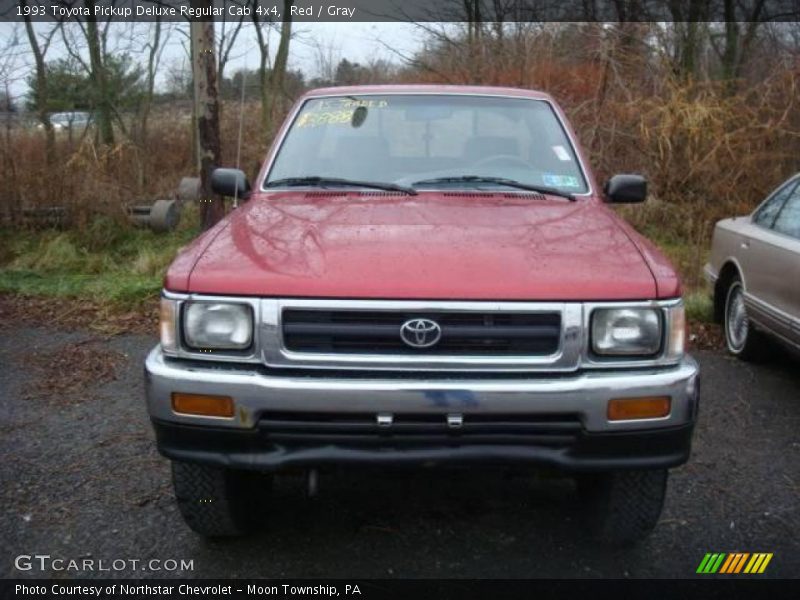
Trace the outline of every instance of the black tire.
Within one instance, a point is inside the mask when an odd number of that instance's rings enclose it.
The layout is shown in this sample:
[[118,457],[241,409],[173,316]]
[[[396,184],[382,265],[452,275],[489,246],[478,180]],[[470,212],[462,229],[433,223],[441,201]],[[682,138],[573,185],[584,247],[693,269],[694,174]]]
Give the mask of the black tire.
[[768,349],[767,343],[762,333],[755,329],[746,312],[746,308],[743,301],[744,287],[740,278],[737,274],[730,281],[724,290],[723,328],[725,337],[726,346],[729,353],[745,361],[756,361],[764,357]]
[[264,505],[271,489],[271,476],[259,473],[233,470],[200,464],[172,461],[172,478],[175,495],[179,510],[186,524],[198,534],[209,538],[239,536],[249,533],[258,528],[262,515],[267,512]]
[[579,490],[588,527],[593,536],[601,542],[616,546],[622,546],[634,544],[646,538],[655,527],[661,514],[667,487],[668,470],[655,470],[619,471],[583,477],[578,480]]

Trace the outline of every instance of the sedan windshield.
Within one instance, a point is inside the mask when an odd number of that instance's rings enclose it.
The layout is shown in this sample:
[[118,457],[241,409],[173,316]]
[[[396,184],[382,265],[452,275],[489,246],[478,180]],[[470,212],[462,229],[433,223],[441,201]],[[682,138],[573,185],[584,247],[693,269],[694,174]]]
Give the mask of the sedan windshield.
[[265,187],[280,187],[280,180],[303,178],[335,178],[428,189],[522,189],[526,187],[557,190],[568,195],[586,192],[588,188],[571,143],[550,104],[540,100],[486,96],[448,95],[365,95],[310,99],[303,104],[281,146],[265,183]]

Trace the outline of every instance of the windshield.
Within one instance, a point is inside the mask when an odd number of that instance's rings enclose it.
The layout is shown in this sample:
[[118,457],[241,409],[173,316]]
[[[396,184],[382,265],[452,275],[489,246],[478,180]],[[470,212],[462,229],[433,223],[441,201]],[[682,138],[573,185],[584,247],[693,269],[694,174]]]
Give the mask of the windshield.
[[579,194],[589,190],[571,144],[550,104],[546,101],[519,98],[455,95],[366,95],[310,99],[303,104],[281,146],[264,184],[289,178],[330,177],[414,186],[420,189],[465,188],[494,189],[508,187],[498,182],[457,179],[462,177],[497,178]]

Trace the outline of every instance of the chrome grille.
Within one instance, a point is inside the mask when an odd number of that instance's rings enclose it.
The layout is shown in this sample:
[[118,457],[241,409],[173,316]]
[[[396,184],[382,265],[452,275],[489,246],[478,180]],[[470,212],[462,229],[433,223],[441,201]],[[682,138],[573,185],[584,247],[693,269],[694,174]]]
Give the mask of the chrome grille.
[[[543,356],[554,354],[558,349],[561,332],[561,316],[559,312],[510,313],[506,312],[386,311],[322,310],[285,309],[282,316],[283,339],[286,349],[295,352],[321,353],[462,356]],[[437,323],[441,330],[441,339],[433,346],[422,348],[413,347],[402,340],[401,329],[404,323],[421,317]]]
[[[580,303],[411,300],[299,299],[262,299],[260,309],[260,338],[263,362],[269,367],[284,368],[378,370],[382,371],[521,372],[539,371],[564,372],[577,370],[583,343],[583,307]],[[442,334],[438,343],[425,348],[414,348],[403,342],[400,333],[402,324],[418,319],[429,319],[436,322]]]

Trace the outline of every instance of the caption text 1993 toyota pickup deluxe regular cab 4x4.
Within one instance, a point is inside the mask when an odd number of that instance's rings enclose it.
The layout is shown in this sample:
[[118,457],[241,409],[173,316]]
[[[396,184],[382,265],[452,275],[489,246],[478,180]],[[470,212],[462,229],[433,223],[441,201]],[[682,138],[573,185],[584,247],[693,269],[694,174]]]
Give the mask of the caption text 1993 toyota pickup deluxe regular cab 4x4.
[[175,492],[184,519],[195,531],[208,536],[243,534],[268,510],[269,474],[283,470],[308,470],[312,482],[319,468],[338,465],[437,466],[485,464],[554,467],[576,476],[593,532],[613,543],[635,542],[655,527],[663,505],[668,469],[687,461],[698,407],[698,368],[684,350],[684,314],[679,279],[662,255],[604,204],[644,201],[647,183],[637,175],[615,175],[600,192],[562,111],[547,94],[517,89],[437,86],[372,86],[315,90],[300,99],[279,133],[252,189],[241,170],[217,169],[212,176],[215,192],[247,201],[181,252],[166,274],[161,307],[161,342],[146,359],[147,402],[161,453],[172,460]]

